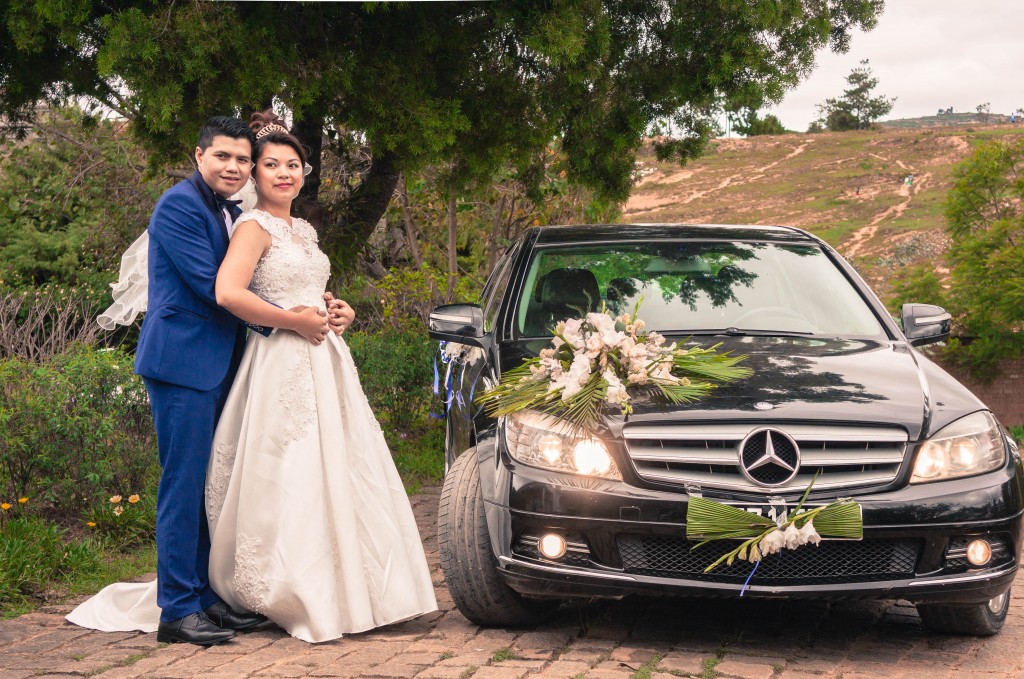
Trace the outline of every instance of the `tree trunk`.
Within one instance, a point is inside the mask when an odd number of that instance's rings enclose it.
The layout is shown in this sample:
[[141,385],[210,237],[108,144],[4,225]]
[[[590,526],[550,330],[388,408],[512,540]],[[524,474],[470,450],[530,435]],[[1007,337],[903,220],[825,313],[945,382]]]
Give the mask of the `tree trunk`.
[[334,264],[341,268],[352,268],[365,248],[374,229],[388,207],[400,175],[396,162],[397,158],[392,152],[382,152],[372,157],[371,165],[361,184],[351,193],[348,203],[341,212],[329,216],[323,220],[321,239],[324,245],[324,250]]
[[501,229],[503,221],[503,213],[506,200],[506,195],[502,193],[497,204],[495,211],[491,229],[487,241],[487,275],[489,276],[496,265],[498,257],[498,239]]
[[451,302],[454,296],[456,278],[458,273],[457,262],[457,223],[456,214],[457,204],[454,185],[449,188],[448,209],[448,283],[446,301]]
[[404,174],[400,181],[399,186],[406,237],[412,258],[417,268],[421,268],[423,264],[423,258],[419,249],[417,237],[417,230],[412,218],[410,207],[410,203]]
[[322,161],[321,157],[323,141],[324,117],[322,113],[315,112],[325,110],[326,106],[312,105],[304,114],[302,118],[295,120],[291,133],[309,150],[308,161],[312,168],[311,172],[305,176],[305,180],[299,196],[307,201],[315,203],[318,197],[321,180]]

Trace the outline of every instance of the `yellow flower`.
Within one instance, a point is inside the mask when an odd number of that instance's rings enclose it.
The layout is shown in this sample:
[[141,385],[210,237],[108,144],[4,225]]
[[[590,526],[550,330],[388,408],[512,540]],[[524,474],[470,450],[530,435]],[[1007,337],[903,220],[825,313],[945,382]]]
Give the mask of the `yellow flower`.
[[18,501],[19,504],[25,504],[28,502],[29,498],[27,497],[20,497]]
[[123,506],[117,506],[113,511],[116,516],[120,516],[123,512],[124,510]]
[[115,504],[120,503],[122,499],[122,495],[115,495],[111,497],[110,496],[109,502]]
[[134,494],[129,496],[128,501],[130,504],[134,504],[140,501],[140,498],[138,494]]
[[97,523],[90,521],[88,523],[87,521],[87,526],[91,528],[95,528]]
[[4,511],[10,510],[9,509],[13,506],[9,503],[4,503],[0,504],[0,508]]

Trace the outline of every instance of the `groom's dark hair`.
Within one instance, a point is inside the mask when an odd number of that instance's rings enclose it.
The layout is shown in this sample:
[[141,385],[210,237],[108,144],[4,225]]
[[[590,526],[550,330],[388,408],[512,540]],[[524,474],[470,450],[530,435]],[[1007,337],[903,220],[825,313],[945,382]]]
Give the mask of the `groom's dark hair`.
[[227,116],[215,116],[208,119],[200,131],[197,146],[204,151],[208,148],[215,136],[224,136],[236,139],[247,139],[253,146],[256,140],[255,134],[245,122],[238,118]]

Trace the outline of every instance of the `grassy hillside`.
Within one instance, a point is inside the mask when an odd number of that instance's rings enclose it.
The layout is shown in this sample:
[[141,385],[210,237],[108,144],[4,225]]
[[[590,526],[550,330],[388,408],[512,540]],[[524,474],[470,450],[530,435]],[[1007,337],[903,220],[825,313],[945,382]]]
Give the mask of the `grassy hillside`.
[[[946,245],[943,203],[952,183],[952,168],[983,141],[1024,135],[1024,124],[977,125],[970,124],[936,127],[902,127],[839,133],[801,134],[718,140],[706,156],[685,166],[658,162],[649,148],[638,161],[639,180],[624,210],[622,222],[748,223],[792,225],[814,232],[850,259],[884,299],[892,273],[907,264],[938,260]],[[911,172],[915,176],[910,187],[904,181]]]

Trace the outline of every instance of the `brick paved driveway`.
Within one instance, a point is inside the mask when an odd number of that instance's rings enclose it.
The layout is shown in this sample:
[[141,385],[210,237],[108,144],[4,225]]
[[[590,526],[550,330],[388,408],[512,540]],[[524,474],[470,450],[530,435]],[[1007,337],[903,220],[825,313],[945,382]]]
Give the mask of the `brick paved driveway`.
[[298,641],[274,628],[247,634],[228,644],[203,650],[191,645],[158,645],[153,634],[89,632],[65,623],[61,615],[71,608],[61,606],[0,623],[0,679],[25,679],[29,677],[184,678],[233,679],[244,677],[384,677],[430,679],[670,679],[674,677],[726,677],[748,679],[923,679],[1024,677],[1024,615],[1021,598],[1015,598],[1003,633],[987,639],[940,636],[923,632],[913,607],[901,602],[785,603],[731,600],[641,599],[565,607],[545,625],[524,629],[482,629],[466,621],[453,607],[438,566],[436,531],[437,490],[412,497],[434,575],[440,611],[416,620],[318,645]]

